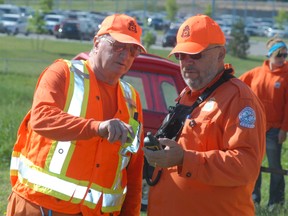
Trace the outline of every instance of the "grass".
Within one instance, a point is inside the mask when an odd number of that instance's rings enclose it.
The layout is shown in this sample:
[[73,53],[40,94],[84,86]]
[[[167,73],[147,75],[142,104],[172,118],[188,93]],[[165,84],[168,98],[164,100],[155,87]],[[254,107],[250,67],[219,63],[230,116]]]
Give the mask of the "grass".
[[[42,70],[57,58],[65,58],[69,59],[83,51],[89,51],[92,45],[92,42],[76,42],[41,40],[3,36],[0,41],[0,129],[0,161],[0,216],[5,214],[7,202],[7,198],[11,190],[9,179],[9,162],[11,153],[16,136],[17,130],[21,121],[31,105],[33,93],[37,79]],[[227,55],[226,62],[232,63],[236,71],[236,76],[238,76],[247,70],[262,64],[263,57],[251,56],[244,60],[238,59]],[[268,198],[269,174],[263,173],[263,184],[262,191],[263,197],[262,206],[258,209],[257,214],[262,216],[271,214],[267,212],[264,206],[267,202]],[[160,50],[150,49],[149,52],[166,58],[170,50]],[[283,150],[283,167],[288,169],[287,142]],[[279,212],[274,214],[284,216],[287,211],[285,208],[280,208]],[[267,159],[262,163],[267,167]],[[288,185],[286,176],[286,185]],[[144,212],[142,216],[146,215]]]

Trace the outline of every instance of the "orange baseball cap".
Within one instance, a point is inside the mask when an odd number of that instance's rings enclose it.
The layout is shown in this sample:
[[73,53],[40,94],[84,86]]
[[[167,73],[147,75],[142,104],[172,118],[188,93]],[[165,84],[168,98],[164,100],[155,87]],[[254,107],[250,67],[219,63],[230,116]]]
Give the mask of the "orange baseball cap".
[[127,15],[123,14],[115,14],[106,17],[101,24],[100,28],[96,35],[96,36],[100,36],[106,34],[110,34],[115,40],[120,42],[123,43],[130,43],[135,44],[141,47],[142,51],[146,53],[147,52],[145,48],[141,43],[141,38],[142,30],[135,19]]
[[177,43],[173,50],[170,52],[169,56],[175,53],[181,53],[196,54],[202,51],[210,45],[214,44],[217,45],[225,45],[226,40],[223,32],[218,24],[212,19],[209,16],[205,15],[198,14],[187,19],[180,27],[177,34]]

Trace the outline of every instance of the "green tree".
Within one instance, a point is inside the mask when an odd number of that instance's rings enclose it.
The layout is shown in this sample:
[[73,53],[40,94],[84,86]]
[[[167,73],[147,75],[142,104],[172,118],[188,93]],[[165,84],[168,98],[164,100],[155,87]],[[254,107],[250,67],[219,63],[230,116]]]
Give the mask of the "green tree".
[[284,23],[288,20],[288,16],[287,12],[283,9],[280,9],[278,12],[277,16],[274,17],[274,18],[276,22],[279,26],[279,27],[283,28]]
[[36,48],[36,50],[42,50],[44,45],[44,42],[40,37],[41,34],[47,33],[46,29],[45,28],[45,23],[43,15],[37,10],[34,15],[30,20],[29,18],[29,31],[37,34],[37,38],[36,39],[32,39],[32,46]]
[[204,14],[210,17],[212,17],[212,7],[210,3],[209,5],[207,5],[204,11]]
[[167,14],[167,18],[172,21],[176,20],[175,19],[176,13],[177,15],[178,7],[176,1],[177,0],[166,0],[165,7]]
[[46,13],[52,11],[53,7],[54,0],[41,0],[40,3],[40,7],[44,13]]
[[245,25],[243,21],[241,20],[238,21],[232,25],[231,36],[231,37],[228,42],[228,46],[227,49],[229,53],[233,56],[245,59],[247,56],[247,52],[250,46],[249,42],[249,38],[245,33]]
[[153,32],[149,31],[146,31],[144,35],[143,36],[143,41],[144,45],[147,50],[148,53],[149,51],[149,47],[150,49],[151,45],[155,44],[156,40],[155,42],[155,36],[154,38]]

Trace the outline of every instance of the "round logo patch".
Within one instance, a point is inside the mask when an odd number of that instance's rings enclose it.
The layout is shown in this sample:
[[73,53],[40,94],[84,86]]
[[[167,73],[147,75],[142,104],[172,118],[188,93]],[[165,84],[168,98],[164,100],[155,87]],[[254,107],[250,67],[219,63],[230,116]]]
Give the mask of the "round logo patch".
[[250,107],[245,107],[239,114],[238,116],[240,121],[240,126],[248,128],[253,128],[255,127],[256,115],[254,110]]

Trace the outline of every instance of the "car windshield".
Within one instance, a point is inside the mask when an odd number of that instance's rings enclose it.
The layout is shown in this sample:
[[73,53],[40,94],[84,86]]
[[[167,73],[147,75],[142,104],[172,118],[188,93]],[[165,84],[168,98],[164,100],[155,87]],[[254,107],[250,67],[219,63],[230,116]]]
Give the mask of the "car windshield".
[[17,22],[18,20],[18,18],[16,17],[3,17],[3,19],[1,20],[6,21]]
[[59,22],[59,18],[47,18],[46,21],[55,22]]
[[63,25],[63,29],[65,30],[69,29],[67,30],[73,29],[77,29],[77,24],[75,23],[66,23]]

